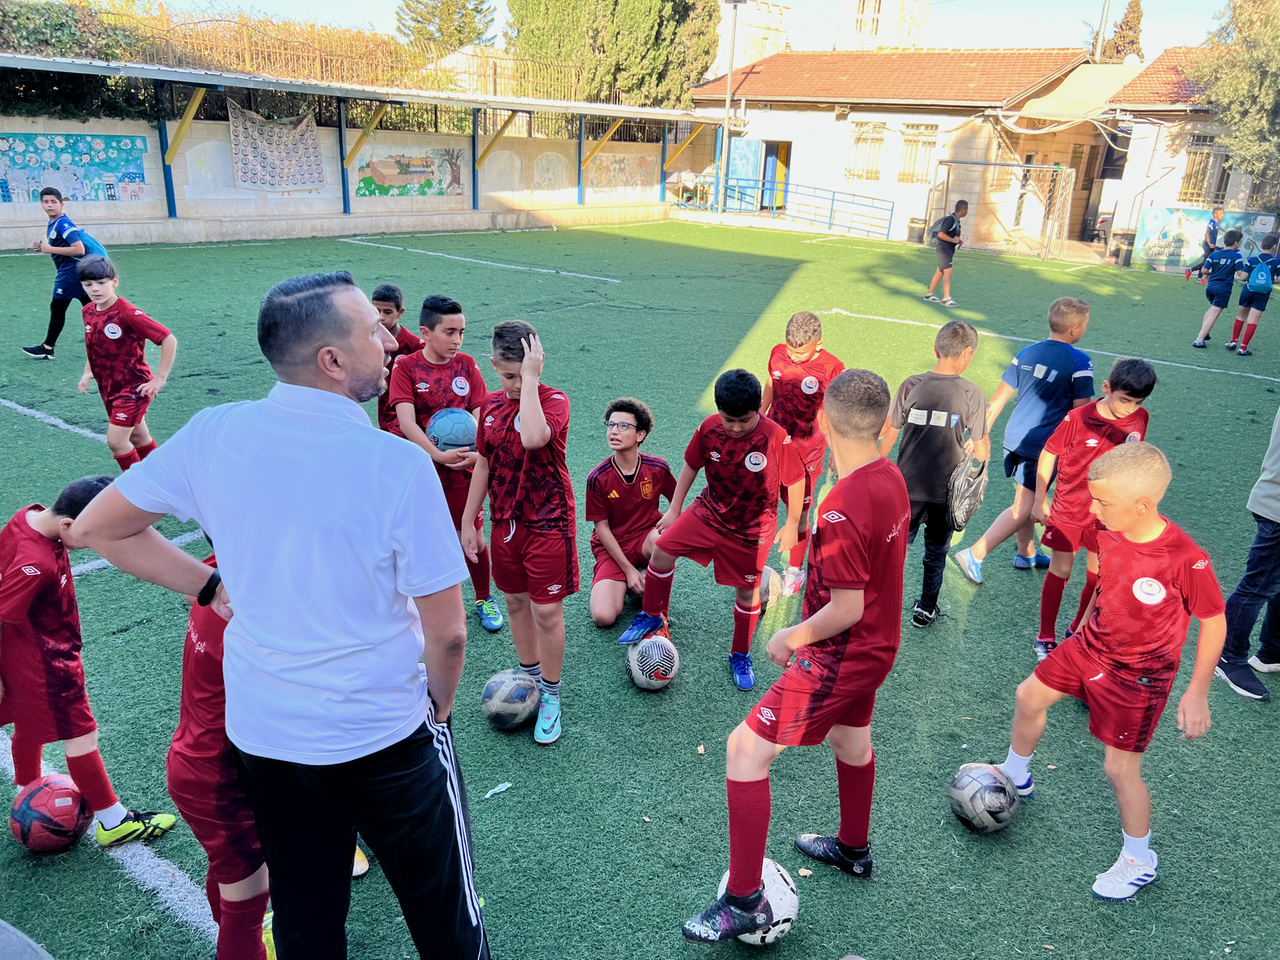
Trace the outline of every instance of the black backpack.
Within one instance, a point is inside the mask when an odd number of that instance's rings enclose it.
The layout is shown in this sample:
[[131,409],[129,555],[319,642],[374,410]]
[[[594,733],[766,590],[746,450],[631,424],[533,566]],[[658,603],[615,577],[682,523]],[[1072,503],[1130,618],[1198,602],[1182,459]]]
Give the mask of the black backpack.
[[927,246],[936,246],[938,235],[942,225],[950,215],[948,214],[940,218],[931,225],[928,231],[927,238]]
[[988,469],[988,461],[976,461],[967,455],[954,469],[949,482],[947,508],[948,524],[953,531],[962,531],[981,506],[989,478]]

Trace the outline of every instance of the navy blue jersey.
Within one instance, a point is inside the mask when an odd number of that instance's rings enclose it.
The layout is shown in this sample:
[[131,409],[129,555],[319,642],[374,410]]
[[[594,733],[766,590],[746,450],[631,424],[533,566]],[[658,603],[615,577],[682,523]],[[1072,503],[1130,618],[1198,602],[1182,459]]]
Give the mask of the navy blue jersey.
[[1048,438],[1078,400],[1091,398],[1094,390],[1092,359],[1085,353],[1062,341],[1046,340],[1024,348],[1011,362],[1001,381],[1017,391],[1017,401],[1005,429],[1004,450],[1029,459],[1037,459]]
[[1213,247],[1217,248],[1220,229],[1220,221],[1211,218],[1207,228],[1208,241]]
[[1267,254],[1257,254],[1247,259],[1239,269],[1246,273],[1246,279],[1260,263],[1266,262],[1270,264],[1273,287],[1280,287],[1280,259],[1273,255]]
[[1208,283],[1212,285],[1221,284],[1229,287],[1234,283],[1236,271],[1242,269],[1243,258],[1237,249],[1224,248],[1216,250],[1206,258],[1202,270],[1209,272]]
[[[66,215],[60,215],[57,219],[50,222],[47,231],[47,241],[50,246],[59,247],[68,247],[83,240],[79,229]],[[76,276],[77,257],[51,254],[59,280],[69,279],[78,283]]]

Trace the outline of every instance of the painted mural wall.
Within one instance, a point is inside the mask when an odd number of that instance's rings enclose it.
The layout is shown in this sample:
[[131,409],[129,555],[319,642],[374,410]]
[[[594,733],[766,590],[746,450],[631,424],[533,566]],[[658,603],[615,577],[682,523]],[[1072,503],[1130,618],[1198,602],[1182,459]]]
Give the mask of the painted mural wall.
[[144,159],[149,150],[146,136],[103,135],[81,131],[60,130],[56,132],[0,133],[0,203],[38,202],[40,190],[46,186],[57,187],[65,198],[77,201],[151,200],[151,186],[146,182]]
[[397,197],[402,196],[425,197],[463,196],[464,192],[463,168],[468,162],[467,150],[457,147],[426,147],[421,144],[407,144],[377,143],[362,149],[358,159],[354,192],[356,197]]

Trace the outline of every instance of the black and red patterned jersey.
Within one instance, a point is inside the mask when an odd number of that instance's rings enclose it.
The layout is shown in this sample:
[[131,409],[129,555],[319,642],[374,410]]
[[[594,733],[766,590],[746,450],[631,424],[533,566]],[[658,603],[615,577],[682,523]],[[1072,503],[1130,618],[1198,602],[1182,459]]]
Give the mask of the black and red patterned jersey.
[[1107,419],[1098,413],[1098,400],[1071,410],[1046,442],[1045,451],[1057,456],[1057,476],[1051,511],[1051,522],[1076,526],[1093,525],[1094,519],[1090,511],[1092,500],[1088,488],[1088,471],[1092,462],[1106,452],[1123,443],[1140,441],[1145,438],[1149,419],[1149,413],[1141,407],[1125,418],[1115,420]]
[[110,307],[100,312],[93,302],[83,307],[86,349],[91,373],[104,400],[137,397],[137,388],[152,379],[152,373],[145,359],[145,341],[149,340],[159,345],[171,332],[121,296]]
[[[425,432],[432,416],[443,409],[456,408],[472,412],[482,406],[488,394],[479,366],[472,356],[460,353],[444,364],[435,364],[427,358],[421,349],[395,360],[386,397],[393,413],[397,404],[410,403],[414,404],[416,422]],[[436,464],[443,488],[467,488],[470,482],[472,470],[455,470]],[[403,436],[397,419],[393,419],[389,431],[396,435]]]
[[1128,540],[1123,534],[1103,529],[1098,532],[1099,590],[1095,613],[1083,629],[1081,643],[1090,655],[1119,675],[1167,693],[1177,671],[1191,615],[1203,620],[1224,613],[1225,604],[1208,556],[1178,525],[1167,521],[1166,529],[1155,540],[1141,544]]
[[802,461],[807,465],[824,455],[827,441],[816,425],[816,413],[823,403],[826,389],[830,382],[845,369],[843,362],[821,348],[809,360],[799,363],[790,358],[786,344],[779,344],[770,352],[768,373],[772,383],[773,399],[767,415],[785,429],[791,438]]
[[751,547],[774,540],[777,518],[777,507],[781,488],[803,481],[804,466],[784,429],[768,417],[760,416],[755,428],[740,438],[734,438],[723,427],[719,414],[713,414],[698,427],[685,452],[685,461],[691,468],[705,470],[706,485],[691,507],[697,517],[713,529],[738,542]]
[[535,450],[526,449],[520,439],[520,401],[509,399],[503,390],[493,391],[483,405],[477,433],[477,451],[488,460],[490,517],[494,520],[520,520],[534,531],[571,537],[575,534],[576,512],[573,489],[566,462],[566,444],[570,413],[570,402],[561,390],[539,383],[538,395],[545,418],[553,437],[545,446]]
[[[676,479],[665,459],[640,453],[636,473],[629,478],[623,475],[612,455],[595,467],[588,477],[586,492],[586,519],[590,524],[604,519],[616,539],[623,544],[648,534],[656,525],[662,514],[658,498],[665,498],[669,503],[676,486]],[[600,543],[594,531],[590,540],[593,545]]]
[[[424,341],[401,323],[395,335],[397,346],[389,362],[393,372],[395,363],[401,358],[421,350],[425,346]],[[395,432],[396,417],[394,403],[391,399],[389,379],[388,389],[377,398],[377,415],[379,428],[386,431]]]

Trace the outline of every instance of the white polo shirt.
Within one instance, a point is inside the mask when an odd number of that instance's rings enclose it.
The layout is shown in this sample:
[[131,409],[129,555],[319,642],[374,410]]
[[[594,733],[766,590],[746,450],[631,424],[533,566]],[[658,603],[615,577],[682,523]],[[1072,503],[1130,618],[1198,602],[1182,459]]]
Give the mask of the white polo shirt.
[[408,736],[427,716],[428,692],[417,663],[423,651],[404,597],[426,596],[461,583],[469,574],[433,462],[417,445],[374,428],[364,409],[347,397],[279,382],[265,400],[227,404],[201,411],[165,444],[114,481],[121,494],[141,510],[197,520],[213,541],[234,614],[225,634],[226,730],[233,744],[252,755],[314,765],[339,763],[371,754]]
[[1269,445],[1263,460],[1260,476],[1252,489],[1247,506],[1250,511],[1274,522],[1280,522],[1280,410],[1274,421]]

